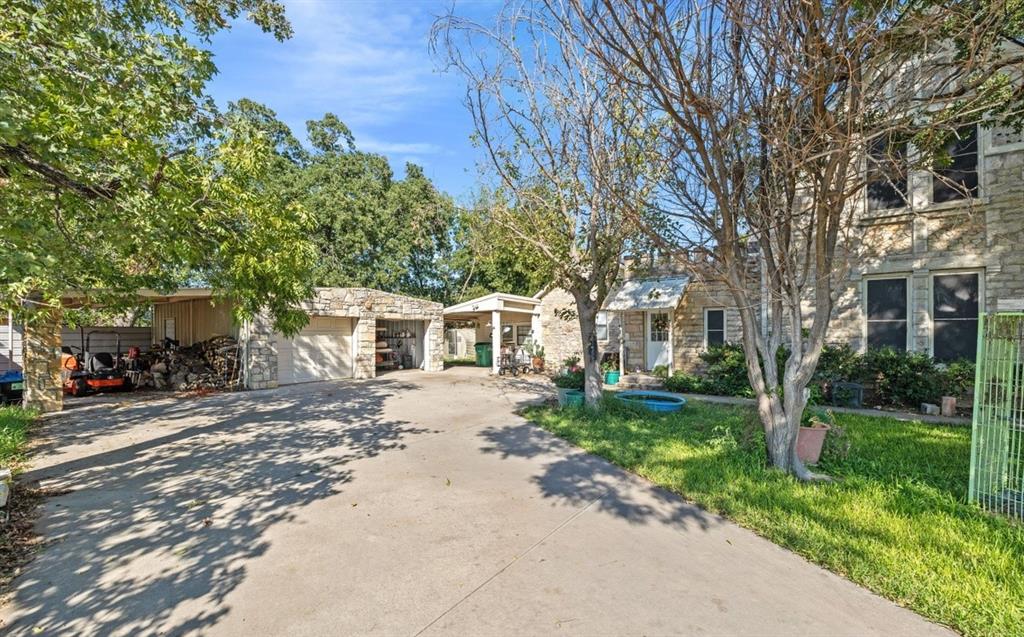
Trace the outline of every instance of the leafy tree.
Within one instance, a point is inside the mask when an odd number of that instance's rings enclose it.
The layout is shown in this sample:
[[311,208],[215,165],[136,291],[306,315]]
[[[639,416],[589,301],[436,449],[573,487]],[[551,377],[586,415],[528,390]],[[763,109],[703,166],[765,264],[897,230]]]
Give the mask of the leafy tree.
[[453,201],[433,185],[418,165],[406,164],[404,179],[396,181],[386,156],[360,151],[350,130],[336,115],[329,113],[319,120],[307,122],[308,149],[304,148],[270,108],[245,99],[229,105],[229,119],[256,128],[273,141],[277,157],[271,186],[283,200],[307,210],[311,221],[310,235],[318,254],[311,281],[320,286],[363,286],[445,300],[446,264],[452,250],[452,225],[456,216]]
[[280,40],[292,34],[281,5],[273,0],[12,0],[0,16],[0,179],[0,307],[19,310],[26,304],[59,307],[67,290],[86,291],[93,301],[130,305],[138,288],[170,289],[189,281],[204,281],[235,302],[240,317],[269,306],[280,329],[295,330],[306,319],[292,306],[309,293],[308,273],[312,260],[305,214],[268,185],[277,142],[248,122],[221,119],[204,89],[216,70],[207,49],[210,37],[241,14]]
[[551,283],[553,274],[550,262],[529,243],[510,236],[502,228],[498,219],[515,214],[503,198],[485,191],[480,193],[473,207],[459,212],[452,232],[455,248],[448,263],[451,271],[447,296],[450,302],[462,301],[496,291],[529,296],[536,293]]

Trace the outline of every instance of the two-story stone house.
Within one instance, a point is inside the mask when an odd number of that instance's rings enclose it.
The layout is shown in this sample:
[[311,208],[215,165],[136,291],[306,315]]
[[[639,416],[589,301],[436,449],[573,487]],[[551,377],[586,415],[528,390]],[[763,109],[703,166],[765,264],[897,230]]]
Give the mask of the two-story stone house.
[[[839,292],[827,340],[848,343],[858,350],[883,346],[925,352],[942,361],[975,357],[978,317],[983,312],[1024,305],[1024,137],[1005,128],[966,128],[949,144],[950,166],[932,171],[907,170],[899,161],[914,150],[905,148],[877,148],[864,160],[869,182],[856,205],[856,236],[845,286]],[[724,287],[694,280],[681,267],[655,266],[637,277],[629,266],[621,284],[610,295],[598,319],[599,346],[603,353],[620,353],[626,370],[650,370],[661,364],[678,371],[699,369],[699,353],[712,344],[739,340],[741,327],[730,295]],[[549,360],[556,362],[583,350],[577,322],[560,318],[573,303],[570,295],[556,288],[538,294],[541,335]]]

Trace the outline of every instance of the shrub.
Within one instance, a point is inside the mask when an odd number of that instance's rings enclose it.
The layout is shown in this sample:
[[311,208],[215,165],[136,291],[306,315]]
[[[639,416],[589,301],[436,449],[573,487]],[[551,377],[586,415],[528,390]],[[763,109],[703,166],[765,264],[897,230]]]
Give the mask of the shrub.
[[968,360],[962,359],[948,363],[943,371],[944,379],[944,395],[954,396],[959,398],[964,397],[972,390],[974,385],[976,368],[975,363]]
[[704,379],[698,376],[680,371],[676,371],[673,375],[664,380],[665,387],[668,391],[680,393],[705,393],[704,384]]
[[862,358],[868,378],[875,382],[875,396],[878,403],[882,405],[915,407],[923,402],[938,402],[944,390],[943,375],[936,365],[933,359],[924,353],[902,351],[887,347],[877,350],[869,350]]
[[658,365],[653,368],[651,373],[653,376],[662,380],[666,380],[668,377],[668,367],[665,365]]
[[556,387],[567,389],[572,389],[583,390],[585,382],[584,371],[580,368],[572,368],[553,377],[552,380]]
[[724,344],[710,347],[700,354],[700,358],[706,363],[707,367],[703,384],[704,391],[712,394],[734,396],[753,397],[753,391],[750,386],[747,372],[745,356],[742,346],[735,344]]
[[863,380],[865,371],[863,357],[848,344],[824,345],[814,377],[815,381],[831,383],[840,382],[858,382]]

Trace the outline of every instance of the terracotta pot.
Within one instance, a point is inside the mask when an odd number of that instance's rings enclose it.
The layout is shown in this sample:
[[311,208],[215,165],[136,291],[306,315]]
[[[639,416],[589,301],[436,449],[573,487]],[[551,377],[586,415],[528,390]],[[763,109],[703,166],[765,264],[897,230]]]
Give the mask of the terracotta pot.
[[538,371],[543,371],[544,367],[544,359],[537,357],[533,357],[531,362],[534,369]]
[[816,464],[819,460],[826,436],[830,428],[828,425],[820,425],[815,427],[807,427],[801,426],[798,433],[797,442],[797,454],[801,461],[807,464]]

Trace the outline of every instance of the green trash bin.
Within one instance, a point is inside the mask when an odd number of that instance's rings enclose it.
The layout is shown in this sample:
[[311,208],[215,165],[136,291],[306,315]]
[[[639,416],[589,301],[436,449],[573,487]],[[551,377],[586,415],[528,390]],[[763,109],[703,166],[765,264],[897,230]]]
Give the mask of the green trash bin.
[[475,365],[479,367],[491,367],[493,360],[493,353],[492,344],[489,342],[479,342],[475,344]]

